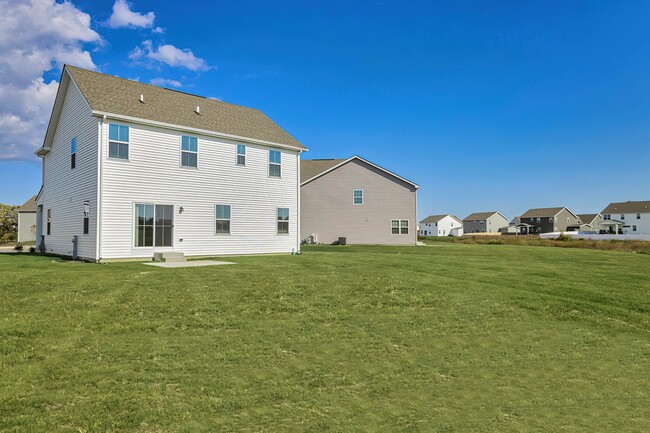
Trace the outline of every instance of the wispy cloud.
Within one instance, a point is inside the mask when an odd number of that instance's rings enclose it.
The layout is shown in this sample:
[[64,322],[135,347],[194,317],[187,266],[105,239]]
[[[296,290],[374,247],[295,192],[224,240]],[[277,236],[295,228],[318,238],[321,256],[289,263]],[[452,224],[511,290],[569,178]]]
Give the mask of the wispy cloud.
[[[118,28],[125,27],[134,28],[138,27],[145,28],[152,27],[155,19],[155,13],[153,12],[141,13],[131,10],[132,5],[125,0],[116,0],[113,6],[112,13],[106,24],[112,28]],[[155,28],[160,30],[160,27]]]
[[165,78],[158,77],[150,80],[150,83],[157,86],[167,86],[178,87],[178,88],[182,87],[182,85],[179,81]]
[[188,49],[180,49],[170,44],[166,44],[154,47],[151,40],[146,40],[141,45],[134,48],[129,55],[129,58],[134,61],[140,61],[145,59],[175,67],[182,67],[190,70],[199,72],[211,69],[207,64],[204,59],[197,57]]
[[66,63],[97,70],[89,52],[83,48],[86,43],[103,44],[101,36],[90,27],[91,17],[68,2],[57,3],[53,0],[33,0],[21,2],[10,0],[0,0],[0,94],[0,159],[11,160],[34,160],[33,151],[41,145],[58,86],[58,81],[45,82],[42,74]]

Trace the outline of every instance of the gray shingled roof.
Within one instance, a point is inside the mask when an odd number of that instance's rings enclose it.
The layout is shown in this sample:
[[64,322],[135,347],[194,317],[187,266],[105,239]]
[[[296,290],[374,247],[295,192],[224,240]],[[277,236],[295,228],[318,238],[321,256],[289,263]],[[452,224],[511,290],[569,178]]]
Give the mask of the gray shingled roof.
[[448,216],[452,217],[460,223],[462,222],[460,219],[453,215],[449,214],[445,214],[441,215],[432,215],[427,217],[421,221],[420,220],[420,224],[431,224],[436,223],[445,217]]
[[[214,132],[270,142],[304,149],[305,147],[259,110],[227,103],[199,96],[159,87],[66,65],[65,67],[93,110],[108,113]],[[200,115],[195,112],[196,106],[200,106]],[[140,102],[140,95],[144,96],[144,103]]]
[[624,202],[611,203],[600,213],[603,214],[630,213],[650,213],[650,201],[628,201]]
[[589,224],[599,215],[597,214],[578,214],[579,219],[585,224]]
[[18,212],[36,212],[36,195],[34,195],[21,206],[18,208]]
[[494,211],[490,212],[484,212],[472,213],[462,220],[464,221],[479,221],[486,220],[493,215],[497,213],[497,211]]
[[530,209],[526,212],[519,217],[521,218],[547,217],[552,217],[558,214],[565,207],[554,207],[550,208],[538,208]]
[[306,181],[326,171],[347,160],[348,159],[315,159],[311,160],[300,160],[300,179],[301,183]]

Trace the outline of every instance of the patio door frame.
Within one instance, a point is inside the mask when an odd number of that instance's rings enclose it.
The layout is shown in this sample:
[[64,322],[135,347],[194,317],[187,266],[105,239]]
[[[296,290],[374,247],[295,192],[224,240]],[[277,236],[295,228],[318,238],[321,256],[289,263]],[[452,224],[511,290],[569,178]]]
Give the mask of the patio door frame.
[[[174,221],[175,205],[146,202],[134,202],[133,207],[133,227],[132,246],[136,249],[153,249],[155,250],[174,249]],[[152,245],[148,245],[138,246],[136,243],[138,238],[138,234],[137,232],[139,228],[138,219],[137,208],[139,205],[144,206],[152,206],[153,210],[152,237],[151,239]],[[170,245],[157,245],[157,234],[159,226],[158,224],[158,217],[159,207],[169,207],[171,211],[170,215],[171,225],[162,225],[162,228],[168,227],[170,231]]]

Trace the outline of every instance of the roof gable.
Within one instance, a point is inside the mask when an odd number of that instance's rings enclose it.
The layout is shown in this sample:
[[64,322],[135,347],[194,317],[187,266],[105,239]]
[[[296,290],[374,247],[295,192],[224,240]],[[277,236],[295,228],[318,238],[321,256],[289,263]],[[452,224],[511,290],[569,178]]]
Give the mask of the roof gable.
[[[519,217],[521,218],[525,218],[546,217],[553,217],[560,213],[562,210],[567,209],[566,207],[553,207],[551,208],[536,208],[530,209]],[[570,210],[569,212],[573,214]]]
[[155,86],[66,65],[63,74],[68,74],[78,87],[94,113],[98,115],[105,114],[181,127],[227,135],[236,138],[246,138],[299,149],[306,149],[303,145],[259,110],[227,103],[204,97]]
[[356,155],[355,155],[347,159],[333,159],[311,160],[301,160],[301,186],[314,180],[352,161],[356,160],[366,164],[392,177],[410,185],[419,190],[419,185],[416,184],[400,176]]
[[35,195],[34,195],[22,205],[18,208],[18,212],[36,212],[36,200],[37,196]]
[[507,220],[500,212],[496,211],[491,211],[493,212],[484,212],[472,213],[462,220],[465,221],[477,221],[486,220],[496,214],[500,215],[502,217]]
[[455,216],[450,214],[443,214],[441,215],[431,215],[420,221],[420,224],[431,224],[436,223],[440,221],[446,217],[449,217],[457,221],[457,222],[462,224],[461,220]]

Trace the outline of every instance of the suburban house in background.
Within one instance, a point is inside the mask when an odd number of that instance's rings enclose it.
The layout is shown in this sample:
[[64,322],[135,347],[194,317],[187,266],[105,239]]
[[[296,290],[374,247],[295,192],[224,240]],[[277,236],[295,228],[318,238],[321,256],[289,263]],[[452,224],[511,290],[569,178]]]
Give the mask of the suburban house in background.
[[300,232],[307,242],[330,244],[336,243],[361,244],[406,244],[415,245],[417,241],[417,195],[418,185],[358,156],[345,159],[329,159],[301,160],[300,170]]
[[18,219],[17,242],[19,243],[32,242],[36,240],[36,196],[33,196],[21,206],[17,209]]
[[261,253],[289,253],[300,248],[299,217],[299,180],[300,154],[307,149],[261,111],[65,65],[43,145],[37,152],[43,163],[43,186],[37,198],[37,243],[43,251],[93,260],[125,258],[148,258],[159,252],[174,252],[192,256]]
[[552,208],[540,208],[530,209],[519,217],[520,221],[518,225],[520,229],[519,234],[533,234],[557,232],[578,231],[581,223],[580,218],[566,207],[554,207]]
[[579,217],[581,222],[579,231],[584,233],[597,234],[601,232],[601,223],[603,220],[602,214],[578,214],[577,216]]
[[425,218],[424,220],[420,221],[420,235],[425,236],[462,236],[464,232],[463,224],[461,220],[455,216],[450,214],[444,214],[442,215],[432,215]]
[[608,232],[615,233],[620,232],[624,234],[650,234],[650,201],[629,201],[623,202],[610,203],[601,213],[603,217],[602,225],[606,228]]
[[509,222],[507,218],[498,211],[494,211],[492,212],[484,212],[472,213],[463,219],[463,228],[465,234],[480,233],[499,233],[501,228],[507,227]]

